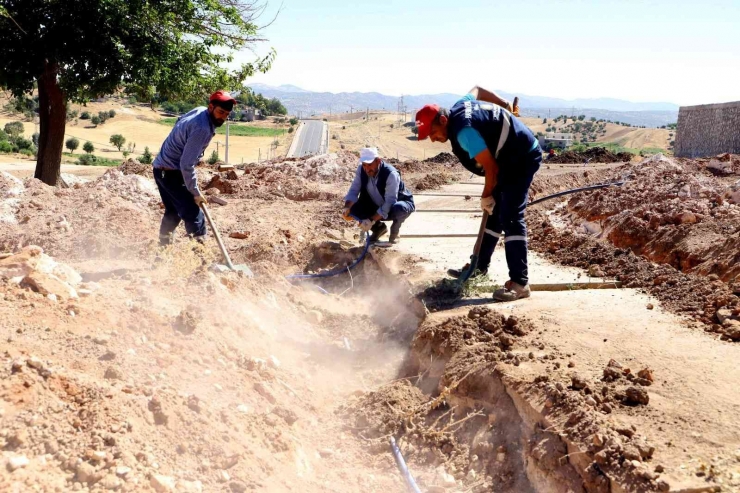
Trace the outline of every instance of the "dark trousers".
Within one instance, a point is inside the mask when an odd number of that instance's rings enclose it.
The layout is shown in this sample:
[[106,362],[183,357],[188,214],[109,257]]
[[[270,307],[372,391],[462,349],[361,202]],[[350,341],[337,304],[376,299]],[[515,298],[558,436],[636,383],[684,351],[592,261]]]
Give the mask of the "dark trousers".
[[171,240],[172,234],[180,223],[184,222],[187,234],[194,237],[200,237],[206,235],[206,229],[204,215],[200,208],[195,204],[193,195],[187,189],[181,172],[177,170],[168,170],[154,169],[153,172],[165,209],[160,228],[160,244],[168,244]]
[[505,251],[510,280],[523,286],[528,283],[527,232],[524,214],[528,200],[529,191],[534,175],[540,167],[541,155],[539,150],[535,153],[531,153],[516,166],[506,168],[499,171],[499,180],[493,194],[495,202],[493,214],[489,215],[484,236],[482,241],[477,268],[481,270],[488,270],[493,252],[500,238],[504,238]]
[[[392,206],[387,218],[381,221],[393,221],[389,232],[392,234],[398,234],[403,223],[415,210],[413,199],[408,201],[398,201]],[[374,203],[369,194],[361,193],[358,201],[351,207],[350,212],[353,216],[360,220],[368,219],[376,214],[380,206]]]

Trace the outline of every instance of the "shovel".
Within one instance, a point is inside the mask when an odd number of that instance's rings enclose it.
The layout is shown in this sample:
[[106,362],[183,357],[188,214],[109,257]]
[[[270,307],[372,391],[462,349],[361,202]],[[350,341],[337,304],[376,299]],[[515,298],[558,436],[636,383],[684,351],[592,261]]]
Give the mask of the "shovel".
[[209,213],[207,206],[203,203],[201,206],[210,228],[213,232],[226,263],[226,266],[220,264],[216,264],[215,269],[221,272],[228,270],[242,272],[248,277],[253,277],[253,274],[250,268],[244,264],[234,265],[231,260],[223,243],[220,235]]
[[470,258],[470,263],[468,269],[461,273],[460,277],[458,279],[458,283],[460,286],[470,278],[477,268],[477,264],[482,242],[486,227],[487,220],[489,216],[488,212],[484,210],[477,239],[473,253]]

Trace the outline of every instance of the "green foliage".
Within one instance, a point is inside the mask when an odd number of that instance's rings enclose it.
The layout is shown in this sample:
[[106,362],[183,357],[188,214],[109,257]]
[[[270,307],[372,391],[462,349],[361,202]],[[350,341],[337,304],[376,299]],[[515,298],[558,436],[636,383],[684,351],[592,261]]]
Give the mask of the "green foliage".
[[34,149],[26,148],[20,149],[20,154],[30,157],[35,155],[35,153],[36,153]]
[[100,124],[104,124],[109,118],[109,113],[106,111],[100,111],[98,114],[98,119],[99,117]]
[[83,149],[86,153],[91,154],[95,149],[94,145],[90,142],[88,141],[83,145]]
[[219,160],[219,156],[217,151],[215,149],[211,154],[207,162],[212,165],[217,163]]
[[120,134],[114,134],[110,137],[109,142],[116,146],[119,151],[120,152],[123,145],[125,144],[126,140],[124,136]]
[[13,141],[12,143],[14,143],[16,147],[20,150],[27,149],[31,149],[34,147],[33,143],[30,139],[26,139],[21,137],[16,137]]
[[299,121],[297,118],[293,117],[294,118],[290,118],[289,123],[292,126],[297,125]]
[[112,109],[108,111],[108,114],[109,118],[113,118],[117,115],[116,114],[115,110]]
[[9,137],[7,133],[4,130],[0,130],[0,142],[7,141],[8,141]]
[[24,126],[22,122],[18,121],[8,122],[4,127],[4,131],[10,136],[15,137],[23,135],[24,131]]
[[79,165],[88,166],[96,165],[97,157],[94,155],[90,153],[82,155],[78,158],[78,163]]
[[85,120],[87,120],[91,118],[91,116],[89,112],[87,111],[83,111],[85,112],[82,112],[79,118]]
[[66,148],[70,150],[72,154],[79,147],[80,143],[78,139],[73,137],[69,139],[65,142],[65,144]]
[[291,126],[291,127],[288,128],[288,133],[290,133],[288,134],[293,133],[294,129],[295,128]]
[[145,147],[144,153],[143,154],[139,160],[141,163],[146,164],[150,164],[152,163],[153,159],[152,153],[150,152],[149,147]]
[[32,134],[32,141],[34,145],[34,146],[38,147],[39,142],[39,138],[40,134],[38,132],[34,132],[36,133]]
[[66,121],[70,121],[76,119],[78,116],[78,111],[74,110],[74,111],[68,108],[66,114]]
[[101,122],[99,116],[96,115],[91,118],[91,123],[95,126],[97,127]]
[[9,153],[13,152],[13,146],[10,142],[6,141],[0,141],[0,153]]
[[184,114],[201,105],[195,102],[174,101],[164,101],[161,106],[164,111],[169,113],[180,114]]
[[[229,130],[230,136],[240,136],[269,137],[281,135],[283,130],[274,128],[253,126],[248,124],[239,124],[231,123]],[[169,126],[174,126],[178,118],[170,117],[159,120],[159,123]],[[227,127],[223,126],[216,129],[216,134],[224,135]]]

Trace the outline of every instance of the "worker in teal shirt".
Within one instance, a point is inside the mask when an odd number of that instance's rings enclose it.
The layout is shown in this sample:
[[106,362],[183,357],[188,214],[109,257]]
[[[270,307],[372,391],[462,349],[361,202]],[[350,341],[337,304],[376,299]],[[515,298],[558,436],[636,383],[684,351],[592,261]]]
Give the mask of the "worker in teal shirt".
[[[466,169],[486,179],[481,199],[481,208],[489,214],[476,268],[479,274],[486,275],[492,254],[499,239],[504,238],[506,257],[509,270],[509,278],[504,287],[494,293],[494,298],[501,301],[511,301],[530,296],[527,259],[527,234],[524,214],[533,177],[540,165],[542,156],[537,139],[532,133],[516,116],[518,112],[516,100],[512,106],[494,93],[476,86],[448,110],[435,105],[426,105],[416,115],[419,141],[429,137],[435,142],[450,142],[454,153]],[[458,278],[467,266],[460,270],[451,269],[447,272]]]

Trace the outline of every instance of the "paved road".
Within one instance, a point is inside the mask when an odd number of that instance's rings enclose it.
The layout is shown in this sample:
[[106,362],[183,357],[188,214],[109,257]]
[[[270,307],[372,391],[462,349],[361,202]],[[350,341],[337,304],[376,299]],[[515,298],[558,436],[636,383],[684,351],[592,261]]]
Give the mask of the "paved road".
[[299,136],[299,140],[294,152],[293,157],[301,157],[309,155],[317,154],[320,152],[324,127],[323,121],[313,120],[303,120],[304,125]]

